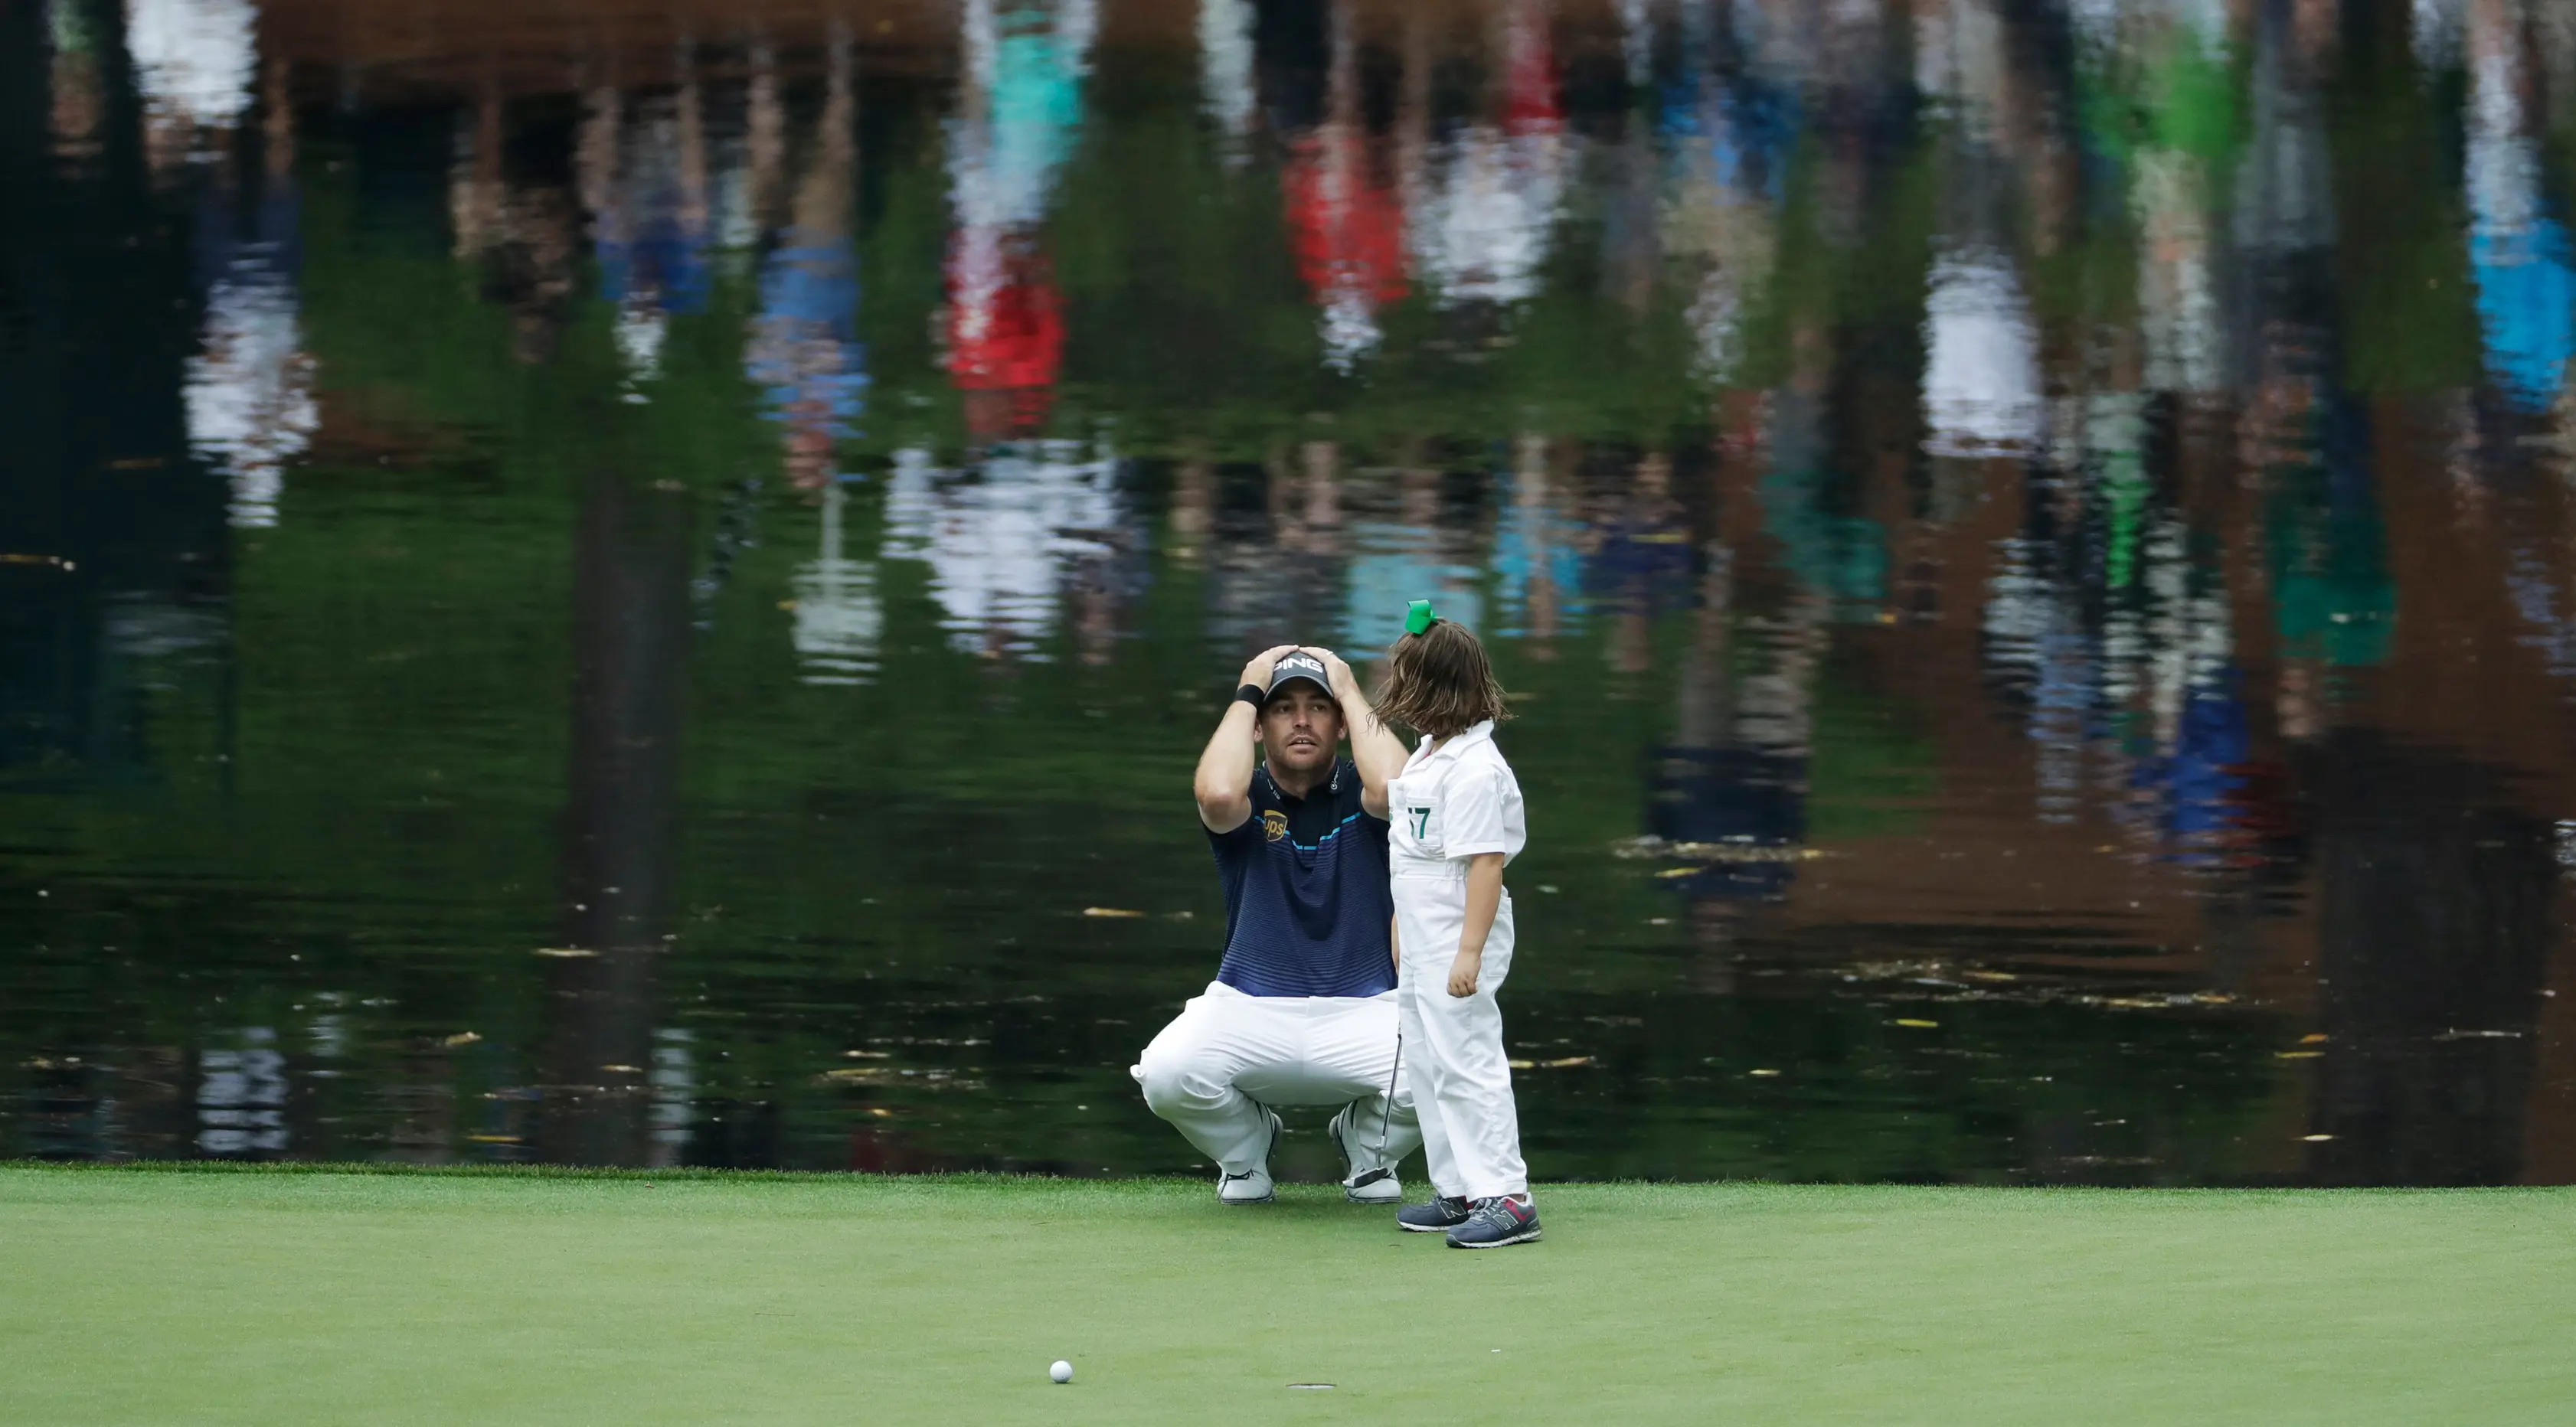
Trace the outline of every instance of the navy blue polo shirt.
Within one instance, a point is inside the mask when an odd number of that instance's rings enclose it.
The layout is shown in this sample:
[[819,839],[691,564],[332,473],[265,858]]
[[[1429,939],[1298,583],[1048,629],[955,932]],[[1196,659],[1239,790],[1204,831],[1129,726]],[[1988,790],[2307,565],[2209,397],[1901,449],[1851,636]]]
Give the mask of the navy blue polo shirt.
[[1263,768],[1255,771],[1250,791],[1251,817],[1230,833],[1209,832],[1227,908],[1227,943],[1217,980],[1248,995],[1271,997],[1371,997],[1394,989],[1389,937],[1392,910],[1387,822],[1364,811],[1360,776],[1350,760],[1339,759],[1332,776],[1303,799],[1288,796]]

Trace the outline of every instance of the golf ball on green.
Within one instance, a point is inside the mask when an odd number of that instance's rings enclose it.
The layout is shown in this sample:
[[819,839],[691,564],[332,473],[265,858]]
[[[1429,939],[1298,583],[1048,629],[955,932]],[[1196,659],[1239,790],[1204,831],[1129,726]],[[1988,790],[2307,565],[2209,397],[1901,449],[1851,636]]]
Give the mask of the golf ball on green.
[[1050,1366],[1049,1375],[1053,1382],[1060,1384],[1069,1383],[1073,1376],[1073,1368],[1070,1362],[1065,1360],[1057,1360]]

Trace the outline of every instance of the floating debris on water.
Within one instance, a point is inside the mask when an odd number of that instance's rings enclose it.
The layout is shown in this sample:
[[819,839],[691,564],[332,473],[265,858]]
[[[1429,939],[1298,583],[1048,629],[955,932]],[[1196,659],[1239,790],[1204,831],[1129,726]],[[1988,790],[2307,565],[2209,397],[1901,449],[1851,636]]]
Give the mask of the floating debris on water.
[[969,1074],[961,1074],[949,1068],[899,1068],[883,1066],[837,1067],[816,1076],[816,1083],[826,1085],[885,1085],[898,1084],[917,1089],[944,1090],[983,1090],[987,1083],[970,1073],[981,1067],[968,1067]]
[[[1819,859],[1826,855],[1822,850],[1791,844],[1770,844],[1750,842],[1674,842],[1650,835],[1614,843],[1611,850],[1615,857],[1628,860],[1656,859],[1705,863],[1728,862],[1787,862]],[[1675,869],[1658,876],[1683,876],[1696,869]]]

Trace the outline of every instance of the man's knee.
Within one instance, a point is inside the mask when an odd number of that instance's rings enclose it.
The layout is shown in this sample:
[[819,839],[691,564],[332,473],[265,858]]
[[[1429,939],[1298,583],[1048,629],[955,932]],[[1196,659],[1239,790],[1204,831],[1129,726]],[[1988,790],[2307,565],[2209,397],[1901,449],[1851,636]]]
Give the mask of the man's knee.
[[1136,1070],[1147,1106],[1160,1117],[1168,1119],[1173,1113],[1212,1107],[1224,1100],[1229,1088],[1194,1057],[1149,1046]]

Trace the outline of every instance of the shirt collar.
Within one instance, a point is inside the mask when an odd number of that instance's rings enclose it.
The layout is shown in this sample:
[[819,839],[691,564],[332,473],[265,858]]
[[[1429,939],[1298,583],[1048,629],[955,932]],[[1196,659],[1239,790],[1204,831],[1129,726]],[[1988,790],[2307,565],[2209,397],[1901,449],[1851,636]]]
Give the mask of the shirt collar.
[[1266,764],[1261,766],[1260,772],[1278,799],[1284,802],[1290,801],[1303,802],[1313,799],[1317,792],[1322,792],[1326,798],[1338,798],[1342,788],[1344,765],[1349,761],[1337,756],[1328,779],[1302,798],[1288,792],[1271,773]]
[[1432,735],[1424,734],[1417,746],[1416,764],[1453,756],[1472,745],[1491,740],[1495,724],[1488,718],[1454,735],[1436,749],[1432,748]]

